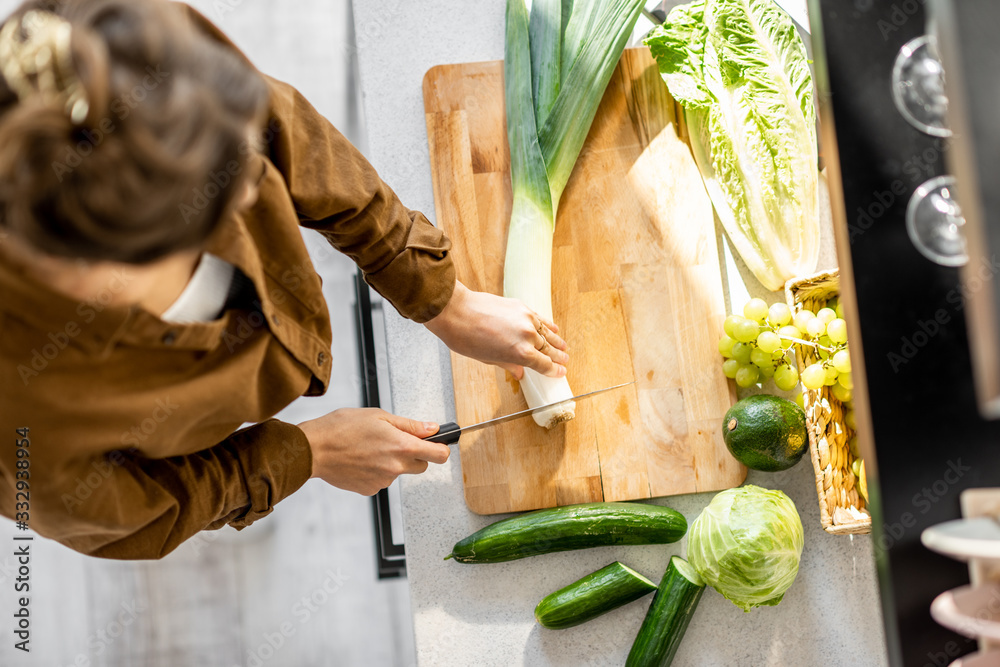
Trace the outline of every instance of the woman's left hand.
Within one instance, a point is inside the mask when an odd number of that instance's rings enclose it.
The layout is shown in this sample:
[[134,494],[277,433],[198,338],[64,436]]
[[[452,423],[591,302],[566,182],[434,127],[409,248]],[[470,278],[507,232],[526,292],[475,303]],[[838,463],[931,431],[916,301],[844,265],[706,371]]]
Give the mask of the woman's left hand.
[[565,341],[558,334],[558,327],[552,322],[545,320],[518,300],[470,290],[458,281],[453,295],[443,310],[425,326],[455,352],[509,370],[519,381],[523,375],[523,368],[527,367],[549,377],[563,377],[566,373],[566,364],[569,358]]

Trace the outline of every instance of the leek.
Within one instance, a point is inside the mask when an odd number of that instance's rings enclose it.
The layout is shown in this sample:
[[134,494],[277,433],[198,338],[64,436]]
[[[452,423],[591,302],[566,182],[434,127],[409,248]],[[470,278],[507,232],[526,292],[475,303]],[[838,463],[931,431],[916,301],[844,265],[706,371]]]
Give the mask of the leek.
[[[544,319],[552,320],[551,291],[552,241],[559,202],[607,86],[644,4],[641,0],[534,0],[529,10],[524,0],[507,0],[504,61],[505,101],[513,199],[504,268],[504,296],[519,299]],[[568,401],[532,415],[539,425],[549,427],[574,417],[573,393],[566,378],[550,378],[526,368],[520,387],[531,409],[559,401]]]

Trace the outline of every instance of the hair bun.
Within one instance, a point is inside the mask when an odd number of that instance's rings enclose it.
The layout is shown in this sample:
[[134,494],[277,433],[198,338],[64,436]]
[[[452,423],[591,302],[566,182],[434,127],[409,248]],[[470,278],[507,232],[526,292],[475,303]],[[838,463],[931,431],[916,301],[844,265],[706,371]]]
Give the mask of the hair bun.
[[[185,20],[194,10],[162,0],[27,0],[0,30],[0,180],[0,224],[48,254],[98,260],[143,263],[202,243],[228,211],[246,176],[248,131],[265,113],[269,90],[262,76],[206,23]],[[213,175],[224,172],[233,174],[212,198],[201,196]],[[48,48],[51,62],[32,65],[29,55],[42,53]],[[7,48],[17,62],[1,57]]]
[[63,108],[75,124],[83,124],[90,114],[90,99],[78,73],[73,45],[79,30],[63,17],[46,10],[30,9],[7,21],[0,29],[0,71],[8,85],[22,102],[28,102],[38,98],[44,104]]

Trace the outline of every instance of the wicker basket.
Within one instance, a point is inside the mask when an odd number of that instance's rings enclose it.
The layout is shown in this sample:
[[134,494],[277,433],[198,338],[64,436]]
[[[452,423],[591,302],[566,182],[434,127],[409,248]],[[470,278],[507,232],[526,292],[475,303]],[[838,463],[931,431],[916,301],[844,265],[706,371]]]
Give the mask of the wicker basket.
[[[871,532],[871,518],[866,508],[866,504],[857,487],[857,480],[851,469],[854,459],[848,443],[853,433],[845,424],[843,404],[833,396],[829,386],[815,390],[804,390],[804,401],[811,459],[815,475],[822,527],[830,534],[866,534]],[[791,280],[785,285],[786,301],[793,313],[805,307],[815,312],[839,293],[838,272],[834,271]],[[818,360],[817,354],[812,347],[796,344],[799,371]],[[852,506],[863,514],[863,518],[857,518],[848,510]]]

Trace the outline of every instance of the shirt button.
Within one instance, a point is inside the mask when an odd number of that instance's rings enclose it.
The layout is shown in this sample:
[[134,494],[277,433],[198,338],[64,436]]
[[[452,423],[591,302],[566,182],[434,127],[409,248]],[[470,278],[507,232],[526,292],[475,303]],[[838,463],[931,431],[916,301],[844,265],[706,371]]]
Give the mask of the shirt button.
[[163,344],[168,345],[172,345],[176,340],[176,332],[172,330],[166,332],[163,336],[161,340]]
[[319,365],[323,365],[325,362],[327,357],[326,353],[321,351],[318,355],[317,360],[317,361]]

